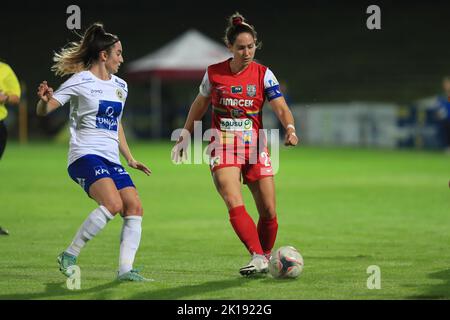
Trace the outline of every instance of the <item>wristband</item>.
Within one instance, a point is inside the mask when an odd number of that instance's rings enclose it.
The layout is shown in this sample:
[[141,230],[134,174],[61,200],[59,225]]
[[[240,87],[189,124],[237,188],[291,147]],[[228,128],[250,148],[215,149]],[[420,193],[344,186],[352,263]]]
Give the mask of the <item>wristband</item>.
[[291,124],[288,124],[286,128],[286,130],[290,128],[292,128],[295,132],[295,126]]

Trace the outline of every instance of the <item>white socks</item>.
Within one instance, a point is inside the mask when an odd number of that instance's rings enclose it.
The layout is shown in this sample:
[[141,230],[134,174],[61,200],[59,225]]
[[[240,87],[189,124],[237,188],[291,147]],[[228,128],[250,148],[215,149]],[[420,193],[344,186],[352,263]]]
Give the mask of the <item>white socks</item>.
[[107,208],[103,206],[99,206],[99,207],[92,211],[85,221],[83,223],[79,229],[72,242],[66,250],[66,252],[77,257],[80,253],[81,249],[85,246],[85,244],[101,231],[105,227],[106,223],[115,217],[109,212]]
[[[123,223],[120,244],[119,267],[119,275],[129,272],[132,268],[136,253],[138,249],[140,242],[142,230],[142,216],[127,216],[123,218]],[[66,250],[66,252],[74,256],[78,257],[82,248],[86,245],[86,243],[99,233],[114,216],[104,206],[100,206],[90,213],[90,214],[80,227],[71,244]]]
[[142,216],[124,216],[122,231],[121,236],[120,250],[119,261],[119,275],[129,272],[132,268],[136,253],[138,249],[140,243],[142,228],[141,229],[142,220]]

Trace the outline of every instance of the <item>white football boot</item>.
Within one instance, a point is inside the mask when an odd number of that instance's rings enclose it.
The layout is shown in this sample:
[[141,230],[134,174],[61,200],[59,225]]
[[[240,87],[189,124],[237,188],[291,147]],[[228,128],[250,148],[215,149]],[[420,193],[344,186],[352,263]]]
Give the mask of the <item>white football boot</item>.
[[245,267],[240,268],[239,273],[244,276],[250,276],[256,274],[265,274],[269,271],[268,266],[268,260],[264,255],[254,254],[248,265],[244,266]]

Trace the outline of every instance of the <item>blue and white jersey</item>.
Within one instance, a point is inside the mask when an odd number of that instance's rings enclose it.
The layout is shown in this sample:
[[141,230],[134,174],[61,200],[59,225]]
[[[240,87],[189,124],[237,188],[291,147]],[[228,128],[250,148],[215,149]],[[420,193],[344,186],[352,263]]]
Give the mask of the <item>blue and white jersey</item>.
[[449,97],[445,95],[439,95],[436,100],[434,108],[436,108],[438,112],[440,119],[450,121],[450,97]]
[[118,131],[128,91],[127,85],[125,81],[116,76],[112,75],[110,80],[102,80],[98,78],[89,71],[83,71],[73,75],[55,91],[53,96],[62,106],[70,100],[70,144],[68,156],[68,166],[79,158],[87,154],[93,154],[101,156],[115,163],[120,164]]

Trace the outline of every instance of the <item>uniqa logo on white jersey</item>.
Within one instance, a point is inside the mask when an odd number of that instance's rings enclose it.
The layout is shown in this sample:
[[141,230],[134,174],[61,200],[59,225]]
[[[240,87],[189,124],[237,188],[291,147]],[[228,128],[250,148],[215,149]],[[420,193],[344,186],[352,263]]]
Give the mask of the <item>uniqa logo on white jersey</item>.
[[233,106],[248,107],[252,107],[253,105],[253,100],[243,99],[224,98],[221,98],[219,103],[224,106]]
[[251,130],[253,126],[253,124],[252,120],[247,118],[239,119],[226,118],[222,118],[221,120],[220,118],[220,128],[223,132],[225,130],[238,131]]
[[96,127],[101,129],[105,129],[113,131],[118,131],[118,117],[120,116],[122,109],[122,103],[116,101],[100,100],[99,107],[96,117]]
[[118,123],[117,118],[113,118],[99,117],[97,119],[97,127],[100,128],[115,131],[117,131],[117,127]]

